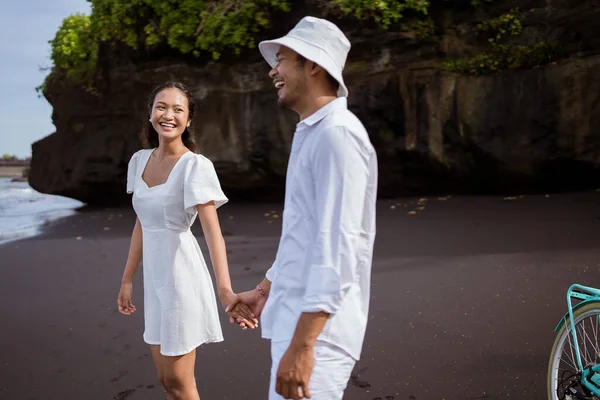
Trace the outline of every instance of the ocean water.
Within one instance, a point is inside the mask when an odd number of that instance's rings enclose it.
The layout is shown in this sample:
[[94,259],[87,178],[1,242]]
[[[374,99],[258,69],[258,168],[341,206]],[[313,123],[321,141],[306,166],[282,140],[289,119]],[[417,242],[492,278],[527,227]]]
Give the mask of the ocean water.
[[30,187],[27,182],[11,182],[11,178],[0,178],[0,244],[36,235],[40,233],[42,227],[50,222],[76,213],[76,209],[85,205],[81,202],[67,197],[43,194]]

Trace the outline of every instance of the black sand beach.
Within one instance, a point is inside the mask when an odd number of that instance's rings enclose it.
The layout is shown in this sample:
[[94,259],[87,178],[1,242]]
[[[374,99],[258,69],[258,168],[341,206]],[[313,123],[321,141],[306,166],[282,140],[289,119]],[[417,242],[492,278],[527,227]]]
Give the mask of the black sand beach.
[[[429,197],[415,216],[407,213],[418,208],[417,199],[379,202],[378,227],[372,282],[371,315],[363,353],[345,396],[347,400],[434,399],[546,399],[546,368],[556,324],[566,310],[565,292],[572,282],[600,287],[600,192],[528,197],[507,201],[500,197]],[[142,339],[143,319],[141,273],[137,274],[134,299],[139,311],[130,318],[116,312],[116,298],[135,215],[128,209],[89,210],[53,224],[40,236],[0,246],[0,399],[22,400],[69,399],[164,399],[147,348]],[[266,400],[270,362],[268,345],[258,330],[243,332],[229,324],[224,313],[220,314],[226,342],[200,347],[197,358],[197,379],[202,400]],[[250,290],[261,278],[275,256],[281,219],[263,215],[275,210],[280,216],[282,205],[236,204],[232,202],[219,210],[228,248],[234,291]],[[198,224],[194,228],[206,256],[207,252]]]

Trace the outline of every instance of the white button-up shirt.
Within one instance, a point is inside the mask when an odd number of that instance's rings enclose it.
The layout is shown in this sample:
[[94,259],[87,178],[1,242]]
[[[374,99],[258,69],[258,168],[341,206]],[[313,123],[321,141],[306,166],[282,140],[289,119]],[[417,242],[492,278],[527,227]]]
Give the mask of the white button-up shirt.
[[375,212],[378,174],[376,153],[360,120],[348,110],[346,97],[339,97],[299,123],[293,138],[286,179],[286,188],[281,237],[275,261],[265,276],[272,282],[269,297],[261,316],[262,336],[273,341],[291,340],[302,312],[326,312],[331,314],[318,339],[340,347],[358,361],[360,357],[367,322],[370,296],[370,279],[375,231]]

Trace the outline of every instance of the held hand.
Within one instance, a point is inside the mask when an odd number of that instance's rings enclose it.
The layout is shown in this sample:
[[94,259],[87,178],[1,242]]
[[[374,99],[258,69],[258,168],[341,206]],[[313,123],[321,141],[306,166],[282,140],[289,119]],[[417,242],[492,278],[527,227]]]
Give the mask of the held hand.
[[258,327],[258,320],[250,307],[244,303],[238,302],[228,314],[230,316],[230,320],[235,319],[243,330],[246,330],[249,326],[252,330]]
[[310,399],[311,397],[309,390],[309,383],[314,364],[313,346],[297,347],[292,343],[283,356],[279,365],[276,377],[276,392],[286,399],[300,400],[305,398]]
[[122,283],[118,296],[117,300],[118,308],[119,312],[125,315],[130,315],[135,312],[136,308],[131,301],[133,288],[132,283]]
[[219,296],[230,318],[234,318],[239,320],[241,325],[243,323],[245,327],[249,327],[254,330],[258,325],[258,320],[249,306],[241,302],[240,303],[239,295],[237,295],[231,291],[223,290],[219,292]]
[[[262,295],[255,289],[250,291],[239,293],[237,296],[238,301],[249,307],[256,318],[259,317],[265,305],[267,299]],[[231,323],[236,323],[244,330],[248,328],[249,326],[244,320],[233,313],[229,311],[228,307],[228,315],[229,313]],[[257,323],[258,326],[258,320]]]

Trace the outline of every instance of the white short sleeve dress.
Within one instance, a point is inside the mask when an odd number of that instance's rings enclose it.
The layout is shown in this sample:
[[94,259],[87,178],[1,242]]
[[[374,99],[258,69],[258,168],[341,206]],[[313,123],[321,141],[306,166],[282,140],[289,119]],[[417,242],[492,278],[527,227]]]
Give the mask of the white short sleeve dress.
[[128,164],[127,193],[133,193],[132,204],[142,226],[143,246],[144,318],[145,322],[144,341],[149,344],[160,345],[161,355],[176,356],[186,354],[202,344],[223,341],[214,287],[205,261],[197,241],[189,229],[197,217],[196,205],[214,201],[218,208],[228,201],[222,190],[212,162],[205,157],[191,152],[183,154],[173,168],[164,184],[149,187],[141,177],[154,148],[135,152]]

